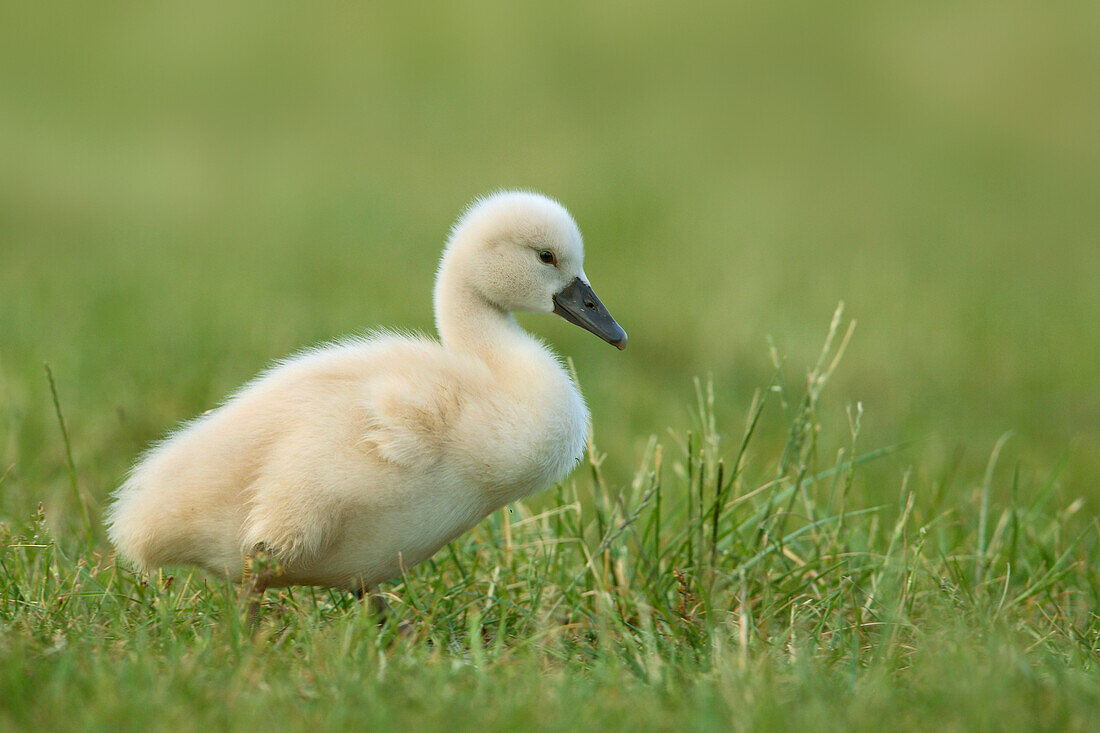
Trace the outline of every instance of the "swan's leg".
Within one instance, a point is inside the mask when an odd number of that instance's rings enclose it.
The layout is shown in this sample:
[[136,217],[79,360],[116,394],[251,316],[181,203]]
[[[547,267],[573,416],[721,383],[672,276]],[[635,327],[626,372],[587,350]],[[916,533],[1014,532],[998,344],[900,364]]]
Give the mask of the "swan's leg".
[[242,582],[242,599],[247,602],[248,629],[254,633],[258,625],[260,611],[264,593],[272,581],[282,573],[282,567],[263,543],[256,543],[246,556]]
[[377,586],[372,587],[361,587],[354,592],[358,600],[362,601],[366,600],[371,612],[378,616],[380,623],[384,622],[386,616],[394,615],[392,609],[378,590]]
[[[371,612],[377,619],[379,626],[383,626],[388,618],[395,618],[396,615],[376,586],[372,587],[361,587],[354,593],[360,601],[366,601]],[[411,634],[413,629],[412,624],[402,621],[397,625],[400,636],[407,636]]]

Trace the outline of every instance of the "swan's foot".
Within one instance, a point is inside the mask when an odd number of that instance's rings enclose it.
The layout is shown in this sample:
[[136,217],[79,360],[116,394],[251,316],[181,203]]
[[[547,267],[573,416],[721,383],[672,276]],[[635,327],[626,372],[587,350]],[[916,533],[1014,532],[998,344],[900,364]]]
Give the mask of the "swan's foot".
[[247,603],[247,622],[250,633],[255,633],[258,626],[260,611],[264,594],[273,580],[282,574],[283,568],[276,558],[263,543],[257,543],[246,556],[242,580],[242,603]]
[[[372,588],[361,588],[355,591],[355,594],[360,601],[366,601],[371,612],[377,619],[379,626],[383,626],[388,618],[396,618],[396,614],[376,587]],[[411,636],[415,630],[412,624],[404,621],[399,621],[397,627],[399,636],[403,638]]]

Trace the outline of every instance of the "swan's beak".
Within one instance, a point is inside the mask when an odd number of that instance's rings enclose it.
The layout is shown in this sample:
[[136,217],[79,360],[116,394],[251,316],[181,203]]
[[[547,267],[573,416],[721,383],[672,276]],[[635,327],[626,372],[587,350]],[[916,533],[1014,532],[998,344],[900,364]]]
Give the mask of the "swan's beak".
[[576,277],[565,289],[553,296],[554,307],[553,312],[564,318],[568,321],[589,331],[621,350],[625,348],[628,338],[626,333],[610,314],[588,284]]

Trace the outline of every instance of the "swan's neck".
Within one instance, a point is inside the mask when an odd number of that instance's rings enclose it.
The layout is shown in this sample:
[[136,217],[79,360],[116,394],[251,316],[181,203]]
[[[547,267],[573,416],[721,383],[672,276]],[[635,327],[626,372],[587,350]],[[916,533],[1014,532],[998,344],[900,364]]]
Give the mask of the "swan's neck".
[[434,305],[436,324],[442,344],[449,350],[476,354],[487,361],[508,352],[509,348],[530,341],[531,337],[521,328],[512,315],[489,301],[461,278],[457,267],[445,260],[437,278],[434,295]]
[[[583,452],[589,427],[589,414],[577,385],[548,348],[524,331],[511,314],[485,298],[464,271],[462,259],[445,255],[435,285],[434,302],[437,328],[444,349],[471,355],[486,365],[493,378],[489,389],[480,395],[487,405],[474,414],[490,414],[504,426],[498,433],[507,436],[504,449],[492,472],[477,479],[485,493],[487,511],[531,494],[561,479],[575,464]],[[479,432],[478,441],[489,438]]]

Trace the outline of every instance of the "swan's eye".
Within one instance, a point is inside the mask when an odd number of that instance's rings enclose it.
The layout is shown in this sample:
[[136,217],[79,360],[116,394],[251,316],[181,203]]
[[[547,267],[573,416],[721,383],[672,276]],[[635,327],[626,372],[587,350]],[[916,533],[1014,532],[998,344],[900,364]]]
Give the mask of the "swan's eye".
[[554,254],[549,250],[543,250],[538,252],[540,260],[544,263],[556,265],[556,259]]

